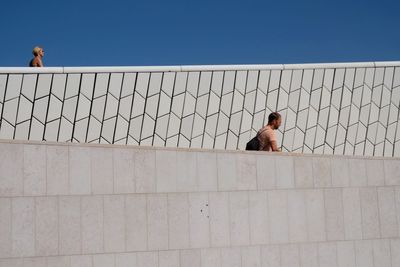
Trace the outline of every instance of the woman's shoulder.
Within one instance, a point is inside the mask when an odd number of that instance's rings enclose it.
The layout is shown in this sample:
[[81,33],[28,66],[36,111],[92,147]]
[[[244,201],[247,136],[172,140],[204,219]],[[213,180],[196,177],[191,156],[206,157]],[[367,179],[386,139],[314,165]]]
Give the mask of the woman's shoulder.
[[30,64],[31,67],[35,67],[39,66],[39,62],[40,62],[38,58],[34,57],[36,58],[31,59]]
[[29,65],[30,67],[34,67],[34,58],[29,61]]

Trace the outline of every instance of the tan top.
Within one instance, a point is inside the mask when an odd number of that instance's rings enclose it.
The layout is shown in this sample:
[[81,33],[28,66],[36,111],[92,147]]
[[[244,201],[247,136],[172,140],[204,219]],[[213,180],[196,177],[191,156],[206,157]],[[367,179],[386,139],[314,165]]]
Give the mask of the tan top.
[[271,142],[273,141],[277,141],[274,129],[271,128],[271,126],[267,125],[258,131],[258,139],[260,143],[260,146],[259,150],[268,151],[272,151]]

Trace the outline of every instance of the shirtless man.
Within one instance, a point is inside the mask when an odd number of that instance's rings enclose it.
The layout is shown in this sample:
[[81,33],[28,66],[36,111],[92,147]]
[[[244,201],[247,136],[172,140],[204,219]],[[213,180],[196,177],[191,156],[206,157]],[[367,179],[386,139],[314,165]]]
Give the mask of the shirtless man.
[[275,132],[280,126],[281,124],[281,116],[278,112],[274,112],[269,115],[268,120],[268,124],[261,129],[259,130],[258,135],[260,146],[259,150],[263,151],[267,151],[280,152],[280,151],[278,147]]
[[34,56],[34,58],[30,61],[29,66],[32,67],[43,67],[43,64],[42,59],[44,55],[44,51],[40,46],[39,48],[38,46],[34,48],[32,52]]

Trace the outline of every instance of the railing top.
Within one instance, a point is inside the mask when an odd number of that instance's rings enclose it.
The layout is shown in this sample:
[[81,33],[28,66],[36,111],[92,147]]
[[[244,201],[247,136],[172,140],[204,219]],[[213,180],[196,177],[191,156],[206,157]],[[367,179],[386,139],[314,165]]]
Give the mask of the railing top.
[[189,152],[220,153],[226,154],[226,153],[270,156],[279,157],[283,156],[321,158],[339,158],[354,159],[377,160],[393,160],[400,161],[400,157],[369,156],[359,155],[326,154],[310,153],[281,152],[252,151],[248,151],[241,149],[237,149],[195,148],[173,147],[154,146],[146,145],[131,145],[133,144],[125,145],[121,144],[87,143],[62,142],[48,141],[20,140],[0,139],[0,144],[25,145],[34,145],[55,146],[59,147],[62,146],[94,148],[123,149],[150,150],[154,151],[161,150]]
[[101,67],[97,66],[87,67],[47,67],[41,68],[19,67],[0,67],[0,74],[7,74],[52,73],[97,73],[128,72],[175,72],[198,71],[223,71],[246,70],[282,70],[289,69],[287,70],[302,69],[322,69],[345,68],[362,68],[385,67],[391,67],[400,66],[400,61],[382,61],[380,62],[360,62],[338,63],[318,63],[296,64],[274,64],[266,65],[268,64],[252,65],[200,65],[154,66],[107,66]]

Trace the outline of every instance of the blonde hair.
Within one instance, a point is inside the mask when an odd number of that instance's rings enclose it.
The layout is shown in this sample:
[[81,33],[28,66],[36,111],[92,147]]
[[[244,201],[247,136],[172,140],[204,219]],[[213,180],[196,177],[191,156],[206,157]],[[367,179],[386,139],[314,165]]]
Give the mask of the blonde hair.
[[33,48],[32,52],[34,56],[38,56],[40,52],[42,49],[41,47],[37,46]]

